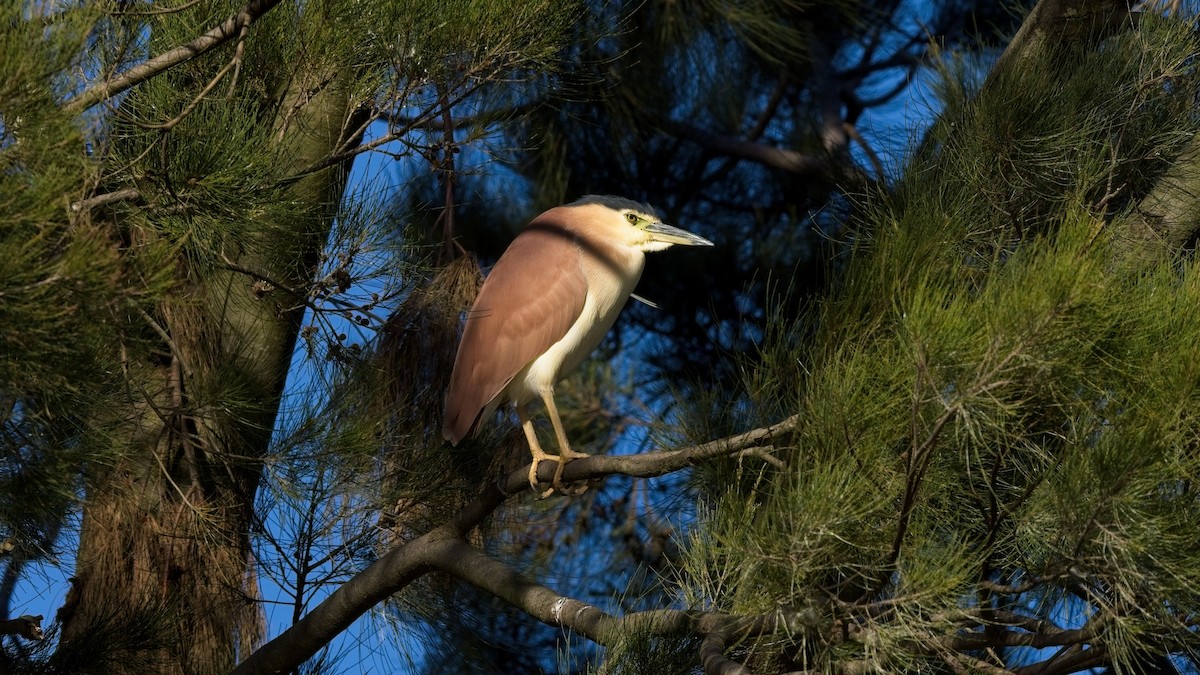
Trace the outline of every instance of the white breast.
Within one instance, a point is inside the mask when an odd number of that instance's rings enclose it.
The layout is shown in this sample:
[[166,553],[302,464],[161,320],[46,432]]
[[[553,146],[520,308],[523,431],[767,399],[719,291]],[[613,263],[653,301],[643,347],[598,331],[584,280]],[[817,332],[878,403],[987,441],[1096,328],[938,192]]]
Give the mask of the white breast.
[[539,391],[550,391],[556,382],[566,376],[593,352],[613,325],[639,280],[644,267],[645,255],[636,249],[625,249],[623,259],[602,261],[591,254],[581,250],[580,260],[588,283],[587,296],[580,315],[564,337],[517,375],[507,390],[512,399],[522,404],[537,398]]

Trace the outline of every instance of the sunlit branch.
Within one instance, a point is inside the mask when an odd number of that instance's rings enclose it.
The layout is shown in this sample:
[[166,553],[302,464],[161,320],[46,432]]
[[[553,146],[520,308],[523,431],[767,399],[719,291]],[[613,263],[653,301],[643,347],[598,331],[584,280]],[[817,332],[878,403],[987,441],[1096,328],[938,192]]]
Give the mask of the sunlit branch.
[[[297,667],[374,606],[429,571],[443,564],[442,552],[461,543],[466,534],[479,525],[510,497],[529,492],[528,467],[515,470],[499,482],[489,486],[445,524],[389,552],[339,587],[332,594],[284,632],[252,654],[233,671],[234,675],[262,675],[287,672]],[[683,449],[617,457],[599,456],[576,460],[568,465],[562,477],[568,482],[617,475],[636,477],[661,476],[687,467],[702,460],[732,454],[754,446],[767,444],[773,436],[789,432],[798,425],[799,417],[793,416],[777,424]],[[542,464],[540,478],[548,482],[556,469],[547,462]]]
[[77,213],[84,212],[107,204],[125,201],[134,201],[141,198],[141,194],[137,189],[131,188],[126,188],[98,195],[72,203],[70,207],[71,211]]
[[281,0],[252,0],[245,7],[222,23],[186,44],[154,57],[134,67],[117,77],[98,83],[66,102],[63,109],[76,114],[93,106],[159,74],[176,65],[196,57],[218,46],[240,34],[243,27],[248,25],[278,4]]
[[[793,415],[777,424],[695,446],[672,451],[664,451],[615,456],[601,455],[575,460],[567,464],[563,472],[563,481],[570,482],[617,475],[641,478],[661,476],[696,464],[703,460],[729,455],[750,448],[767,444],[773,437],[793,431],[799,423],[799,415]],[[519,490],[518,482],[528,486],[527,475],[523,479],[514,472],[508,479],[509,490]],[[551,477],[555,468],[551,463],[544,463],[539,472],[540,479],[543,468],[547,478]]]

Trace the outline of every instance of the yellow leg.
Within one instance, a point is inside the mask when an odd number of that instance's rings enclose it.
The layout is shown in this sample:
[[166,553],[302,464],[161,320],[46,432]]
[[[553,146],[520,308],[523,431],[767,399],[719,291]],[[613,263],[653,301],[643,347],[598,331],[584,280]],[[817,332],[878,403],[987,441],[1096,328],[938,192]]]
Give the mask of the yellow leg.
[[555,459],[559,462],[552,483],[552,489],[558,489],[562,494],[573,495],[581,494],[587,490],[586,482],[578,491],[567,490],[561,483],[562,474],[566,463],[574,459],[588,457],[588,454],[574,451],[571,449],[555,404],[552,390],[544,390],[540,393],[553,427],[559,447],[559,456]]
[[538,494],[538,499],[548,497],[554,490],[553,485],[544,492],[540,491],[537,479],[537,471],[542,460],[558,460],[558,458],[546,454],[540,447],[532,421],[527,414],[523,405],[518,405],[516,409],[521,426],[531,450],[532,458],[529,474],[529,482],[533,490]]

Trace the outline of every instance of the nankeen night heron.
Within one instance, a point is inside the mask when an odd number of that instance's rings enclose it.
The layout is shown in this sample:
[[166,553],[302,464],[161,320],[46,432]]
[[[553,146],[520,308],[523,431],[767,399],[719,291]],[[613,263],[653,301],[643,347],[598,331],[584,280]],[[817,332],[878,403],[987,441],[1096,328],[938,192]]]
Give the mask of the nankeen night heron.
[[[536,218],[516,237],[488,275],[467,318],[447,394],[443,434],[453,445],[474,432],[504,403],[513,403],[532,454],[528,481],[536,491],[538,465],[545,460],[559,462],[552,484],[541,496],[563,489],[561,478],[565,462],[588,455],[570,449],[554,399],[554,386],[593,351],[616,320],[643,272],[646,251],[661,251],[673,245],[712,246],[711,241],[663,223],[650,207],[631,200],[609,196],[587,196],[572,203],[550,209]],[[538,398],[545,406],[559,446],[559,456],[547,455],[540,446],[526,406]]]

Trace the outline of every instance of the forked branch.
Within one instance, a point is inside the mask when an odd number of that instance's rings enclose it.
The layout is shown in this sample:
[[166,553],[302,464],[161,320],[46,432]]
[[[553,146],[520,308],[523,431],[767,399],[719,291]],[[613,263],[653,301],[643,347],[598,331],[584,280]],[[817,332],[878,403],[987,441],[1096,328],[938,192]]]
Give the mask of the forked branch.
[[[304,662],[368,610],[429,571],[443,568],[454,574],[473,574],[457,568],[453,556],[464,553],[464,536],[512,496],[529,492],[528,467],[516,470],[480,494],[447,523],[387,553],[345,583],[290,628],[258,649],[233,671],[234,675],[263,675],[290,672]],[[637,477],[659,476],[677,471],[705,459],[728,455],[769,443],[773,437],[796,428],[799,418],[794,416],[774,425],[684,449],[617,457],[600,456],[577,460],[567,465],[563,478],[568,481],[596,479],[614,475]],[[586,635],[600,637],[608,644],[616,633],[631,629],[626,620],[648,622],[656,618],[670,617],[674,621],[688,622],[690,614],[641,614],[619,620],[575,601],[562,598],[548,589],[538,587],[530,591],[541,608],[548,599],[550,610],[539,609],[538,619],[568,626],[563,620],[570,615],[571,627]],[[709,628],[698,616],[695,634],[733,636],[739,632],[729,628],[731,619],[707,619],[718,623]],[[550,481],[555,467],[543,462],[541,479]]]

